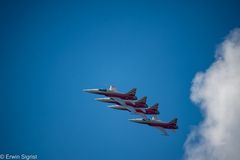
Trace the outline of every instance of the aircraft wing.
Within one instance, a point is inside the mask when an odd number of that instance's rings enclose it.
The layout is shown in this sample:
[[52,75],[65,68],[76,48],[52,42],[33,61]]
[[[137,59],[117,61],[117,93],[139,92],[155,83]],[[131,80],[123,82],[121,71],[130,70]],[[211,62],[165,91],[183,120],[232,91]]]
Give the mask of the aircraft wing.
[[125,101],[119,98],[112,97],[112,99],[119,103],[120,105],[125,106],[126,106],[126,105]]
[[119,98],[112,97],[112,99],[119,103],[121,106],[125,107],[132,113],[136,114],[136,112],[134,108],[130,106],[126,105],[125,101]]
[[154,127],[160,130],[163,134],[163,135],[168,136],[168,133],[167,132],[164,128],[160,127]]
[[125,107],[132,113],[136,114],[136,112],[134,108],[129,106],[125,106],[127,105],[123,106]]

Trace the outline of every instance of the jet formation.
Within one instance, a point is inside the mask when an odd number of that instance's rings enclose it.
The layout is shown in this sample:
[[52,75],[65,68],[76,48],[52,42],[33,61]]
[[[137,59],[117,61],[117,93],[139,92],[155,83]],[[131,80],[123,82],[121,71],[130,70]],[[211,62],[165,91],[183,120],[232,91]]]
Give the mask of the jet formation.
[[113,104],[107,107],[118,110],[127,111],[140,116],[142,118],[129,119],[129,121],[137,123],[143,124],[159,129],[163,134],[167,136],[168,134],[167,130],[171,130],[176,131],[174,130],[178,129],[177,122],[177,117],[172,120],[168,122],[164,122],[159,119],[158,116],[160,114],[158,110],[158,103],[153,104],[155,105],[149,106],[147,103],[147,97],[145,96],[140,99],[137,98],[136,93],[137,89],[135,88],[132,89],[128,92],[124,93],[120,92],[114,87],[110,85],[111,86],[107,89],[85,89],[82,91],[94,94],[103,95],[106,97],[102,98],[96,98],[95,100],[106,103],[108,103]]

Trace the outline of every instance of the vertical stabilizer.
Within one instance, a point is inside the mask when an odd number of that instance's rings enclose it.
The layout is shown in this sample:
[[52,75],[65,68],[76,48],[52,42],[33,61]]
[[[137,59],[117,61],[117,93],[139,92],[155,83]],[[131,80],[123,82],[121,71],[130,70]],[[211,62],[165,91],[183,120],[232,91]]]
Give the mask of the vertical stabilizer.
[[144,97],[143,97],[140,99],[135,102],[138,103],[146,104],[147,98],[145,95]]
[[169,122],[169,123],[173,123],[176,124],[178,119],[176,118],[174,118],[174,119]]
[[134,96],[135,96],[136,92],[136,90],[138,89],[134,88],[130,90],[127,94]]
[[159,104],[157,103],[156,103],[151,107],[149,107],[153,110],[158,110],[158,108]]

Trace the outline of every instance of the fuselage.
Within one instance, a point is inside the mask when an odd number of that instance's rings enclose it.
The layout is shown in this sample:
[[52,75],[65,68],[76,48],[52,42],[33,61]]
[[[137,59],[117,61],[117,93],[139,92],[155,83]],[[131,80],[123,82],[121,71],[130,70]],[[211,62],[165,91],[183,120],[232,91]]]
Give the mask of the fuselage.
[[178,129],[178,127],[176,123],[166,122],[162,122],[158,120],[151,120],[135,119],[130,119],[130,121],[134,122],[148,125],[154,127],[161,127],[167,129]]
[[[151,108],[134,108],[133,106],[133,110],[134,109],[136,113],[141,114],[154,115],[158,115],[159,113],[159,111]],[[123,110],[131,112],[131,109],[130,111],[129,107],[122,106],[120,105],[112,105],[114,106],[109,106],[109,108],[111,108],[119,110]]]
[[[141,102],[139,102],[136,100],[132,101],[134,100],[125,100],[126,105],[136,108],[146,108],[149,106],[145,103]],[[96,98],[96,100],[107,103],[112,103],[117,105],[121,105],[120,103],[111,98]]]
[[136,96],[131,94],[123,93],[118,92],[109,90],[107,89],[86,89],[83,91],[90,93],[102,95],[109,97],[122,98],[120,99],[129,100],[137,100],[137,97]]

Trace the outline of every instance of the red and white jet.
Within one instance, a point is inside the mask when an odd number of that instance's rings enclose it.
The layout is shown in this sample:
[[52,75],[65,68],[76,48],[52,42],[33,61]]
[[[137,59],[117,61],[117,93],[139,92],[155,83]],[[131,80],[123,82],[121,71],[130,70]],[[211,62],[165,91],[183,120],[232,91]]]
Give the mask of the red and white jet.
[[151,107],[147,108],[138,108],[128,105],[127,101],[123,100],[119,98],[111,98],[119,104],[121,105],[117,105],[109,106],[109,108],[111,108],[121,110],[126,110],[132,113],[137,114],[141,116],[145,119],[148,119],[146,115],[153,115],[155,116],[159,114],[158,109],[158,103],[157,103]]
[[158,103],[154,104],[152,107],[144,108],[136,108],[129,106],[115,105],[109,106],[107,107],[119,110],[123,110],[131,112],[138,115],[142,116],[144,120],[145,120],[149,119],[147,117],[147,115],[153,115],[155,116],[159,114],[158,107]]
[[83,91],[90,93],[102,95],[104,95],[108,97],[113,97],[120,98],[126,100],[137,100],[137,97],[135,96],[136,94],[136,88],[131,89],[129,92],[125,93],[118,92],[115,87],[110,86],[109,89],[84,89]]
[[[144,97],[138,100],[125,100],[126,105],[136,108],[146,108],[149,106],[146,104],[147,98],[145,95]],[[117,101],[113,99],[115,98],[110,98],[106,97],[108,98],[96,98],[95,100],[107,103],[112,103],[118,105],[122,105]]]
[[129,120],[136,123],[145,124],[156,128],[163,132],[164,135],[168,135],[167,131],[164,129],[169,129],[175,131],[177,128],[178,130],[177,122],[177,118],[175,118],[169,122],[163,122],[158,119],[159,118],[154,117],[151,119],[141,119],[143,118],[129,119]]

